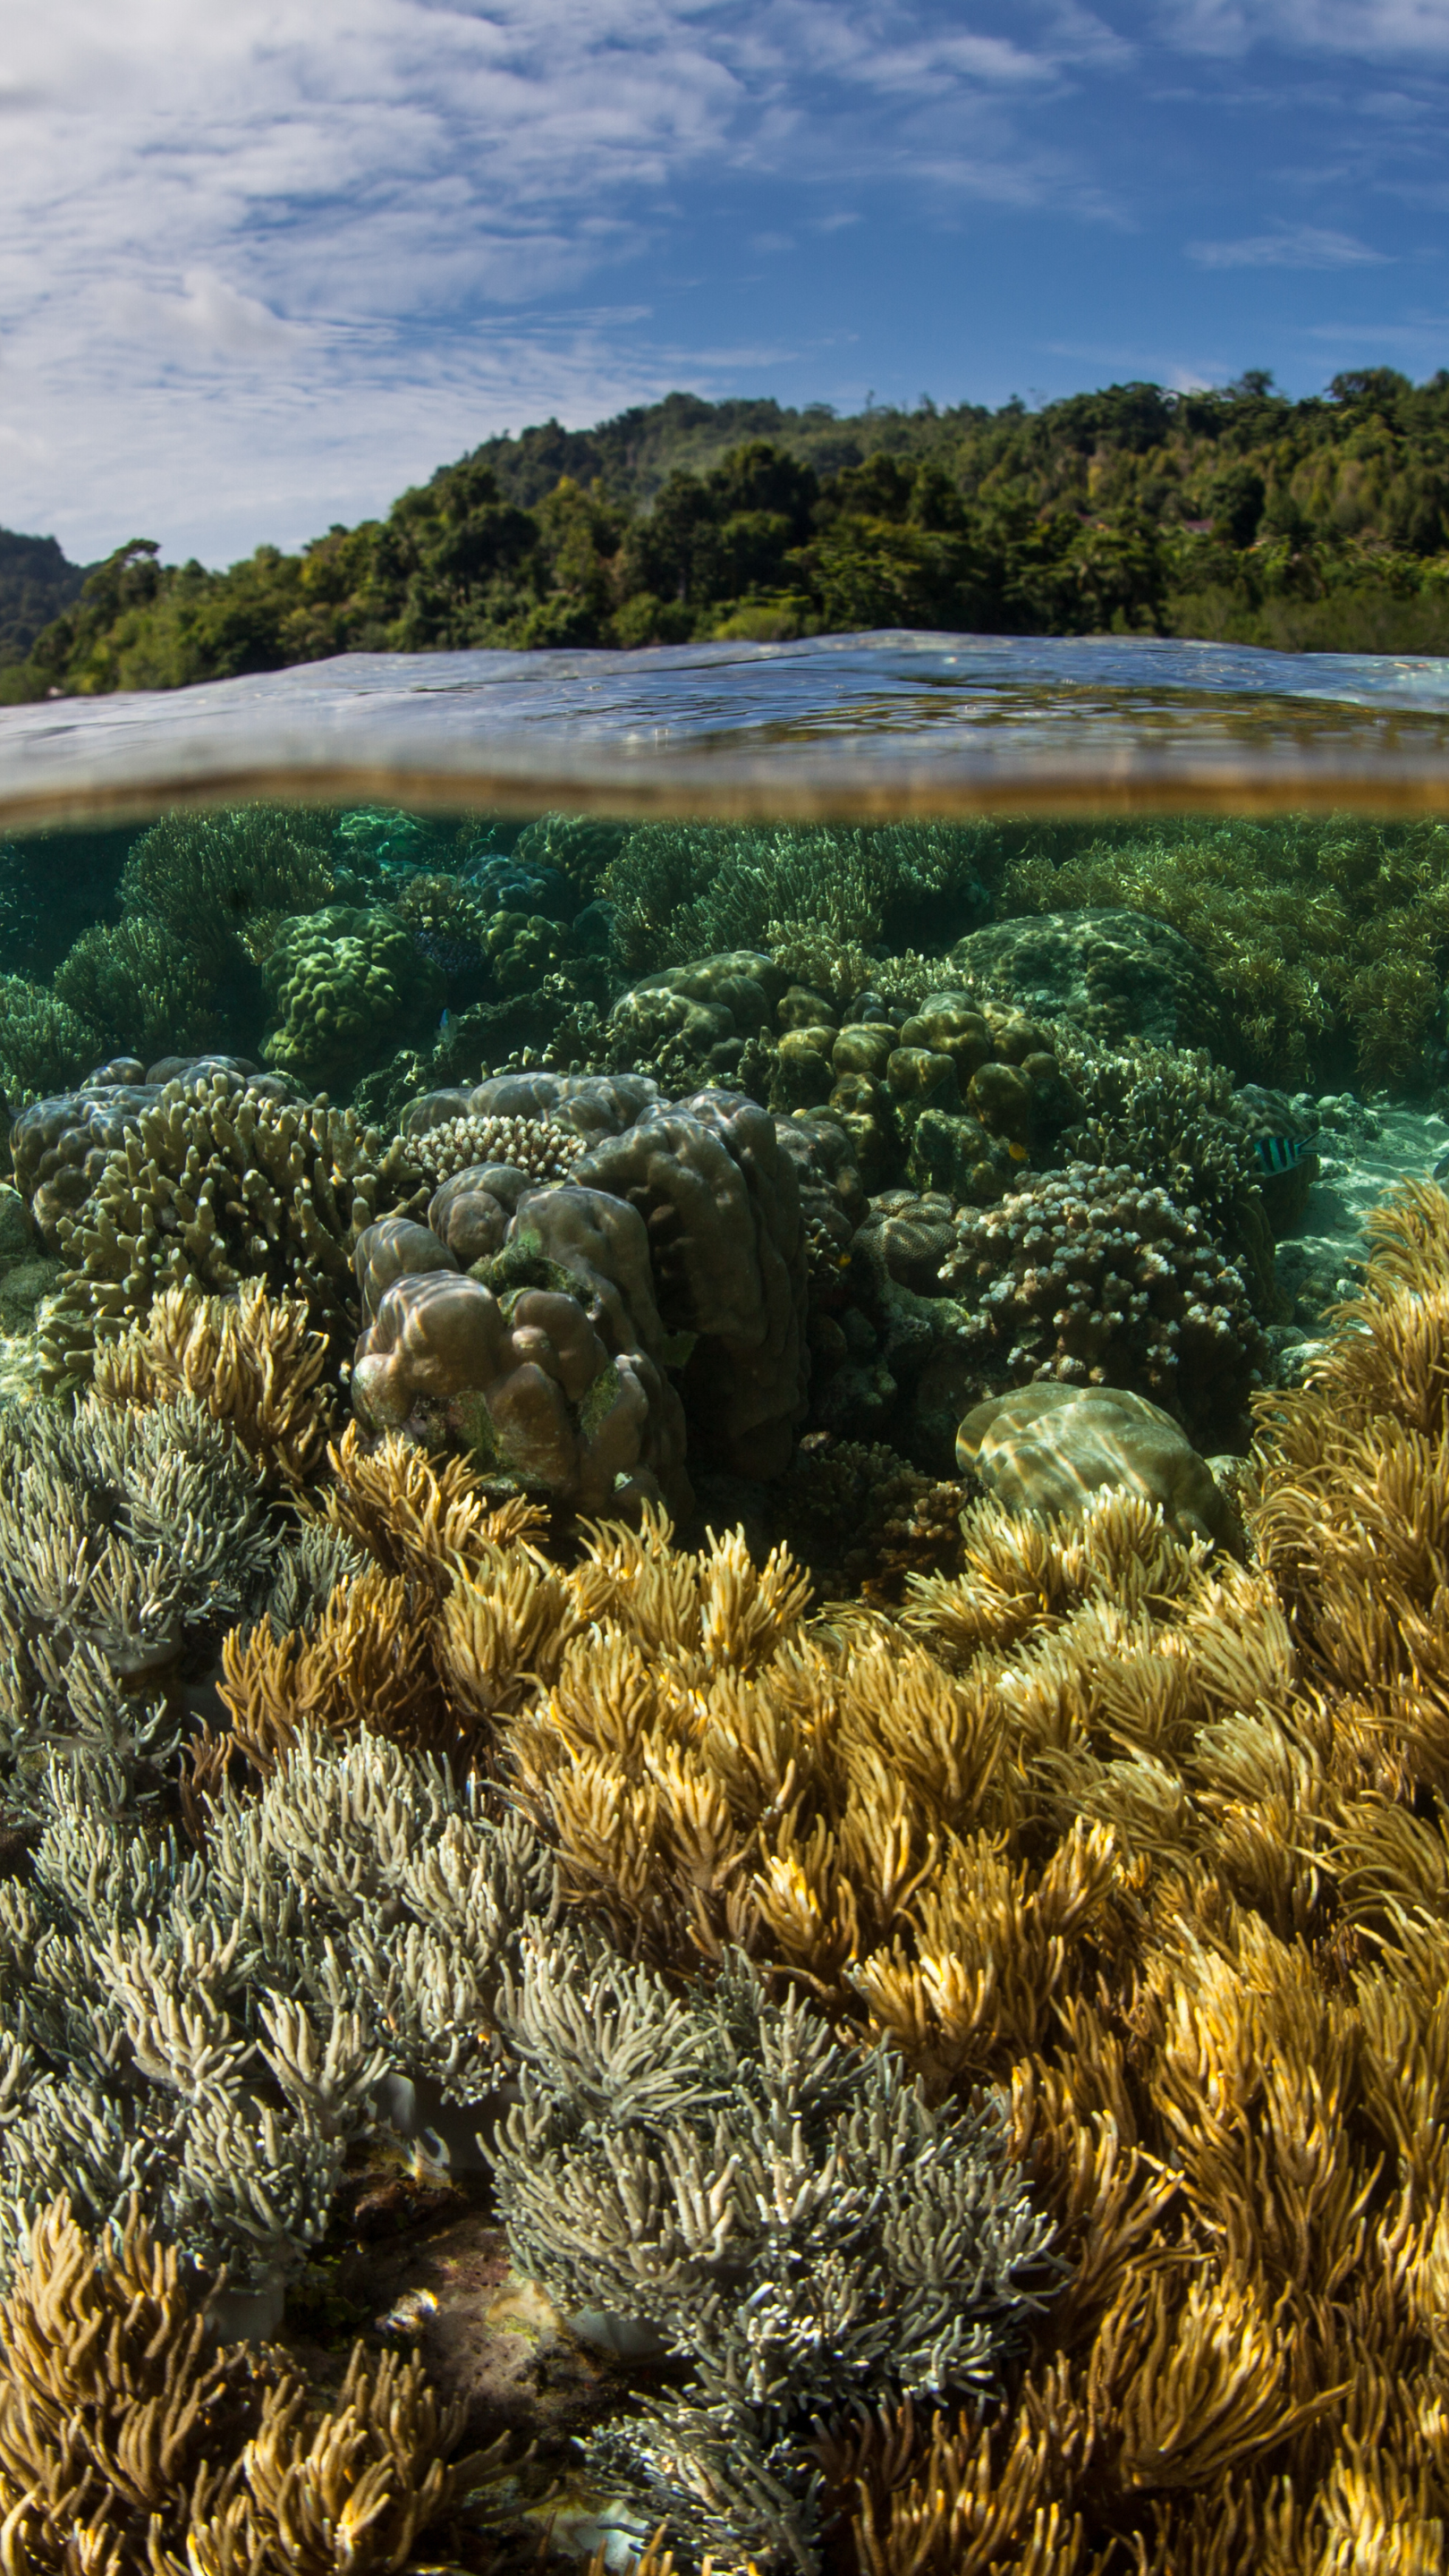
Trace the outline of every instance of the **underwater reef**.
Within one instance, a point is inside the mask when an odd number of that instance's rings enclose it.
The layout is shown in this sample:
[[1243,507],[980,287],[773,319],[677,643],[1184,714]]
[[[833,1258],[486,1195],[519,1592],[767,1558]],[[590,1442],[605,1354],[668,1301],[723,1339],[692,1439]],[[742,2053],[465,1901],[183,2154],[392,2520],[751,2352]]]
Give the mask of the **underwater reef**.
[[[89,1025],[97,1044],[44,1088],[20,1073],[39,1003],[6,1028],[10,1177],[1,1190],[0,1717],[0,2567],[68,2576],[404,2576],[580,2563],[674,2576],[1329,2576],[1438,2568],[1449,2551],[1449,1194],[1411,1178],[1379,1207],[1339,1302],[1291,1324],[1275,1268],[1349,1114],[1260,1053],[1246,985],[1185,926],[1122,902],[1005,912],[1026,853],[995,829],[796,835],[767,913],[772,840],[712,841],[675,954],[677,827],[419,822],[379,811],[138,836],[112,876],[119,916],[185,941],[202,1017]],[[513,998],[498,957],[553,960]],[[1052,870],[1100,864],[1089,830]],[[192,919],[166,890],[195,861]]]

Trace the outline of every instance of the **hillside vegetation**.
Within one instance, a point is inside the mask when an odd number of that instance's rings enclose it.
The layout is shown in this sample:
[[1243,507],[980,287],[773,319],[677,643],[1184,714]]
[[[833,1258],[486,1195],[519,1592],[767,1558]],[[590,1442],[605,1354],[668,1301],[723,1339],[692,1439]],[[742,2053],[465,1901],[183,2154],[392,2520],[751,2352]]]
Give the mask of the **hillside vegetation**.
[[334,527],[293,555],[267,545],[224,573],[164,564],[148,539],[121,546],[0,679],[0,698],[171,686],[358,650],[647,644],[721,637],[772,639],[895,625],[1021,633],[1156,632],[1304,649],[1449,650],[1449,371],[1421,386],[1381,369],[1338,376],[1324,396],[1293,402],[1257,372],[1224,390],[1173,394],[1148,383],[1118,386],[1044,407],[873,409],[852,418],[746,400],[711,404],[680,393],[582,433],[551,423],[488,442],[401,497],[383,520]]
[[24,660],[45,628],[79,597],[89,569],[69,562],[54,536],[32,536],[0,529],[0,669]]

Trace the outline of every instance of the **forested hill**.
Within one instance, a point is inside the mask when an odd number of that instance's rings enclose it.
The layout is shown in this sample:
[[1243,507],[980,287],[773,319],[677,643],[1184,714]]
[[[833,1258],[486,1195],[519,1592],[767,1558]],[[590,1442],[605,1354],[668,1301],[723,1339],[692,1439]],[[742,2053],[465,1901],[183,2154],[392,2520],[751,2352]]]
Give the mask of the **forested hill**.
[[176,685],[364,649],[643,644],[725,636],[777,638],[893,625],[1022,633],[1156,632],[1312,649],[1449,650],[1449,371],[1418,387],[1391,370],[1339,375],[1324,396],[1292,402],[1258,372],[1221,391],[1177,393],[1138,383],[1027,408],[873,409],[851,417],[751,400],[711,404],[681,393],[580,433],[550,423],[486,443],[397,500],[385,519],[332,529],[293,556],[269,546],[224,573],[163,564],[149,539],[120,547],[12,668],[0,670],[0,698]]
[[19,534],[0,528],[0,668],[24,660],[42,631],[79,596],[90,568],[69,563],[55,537]]

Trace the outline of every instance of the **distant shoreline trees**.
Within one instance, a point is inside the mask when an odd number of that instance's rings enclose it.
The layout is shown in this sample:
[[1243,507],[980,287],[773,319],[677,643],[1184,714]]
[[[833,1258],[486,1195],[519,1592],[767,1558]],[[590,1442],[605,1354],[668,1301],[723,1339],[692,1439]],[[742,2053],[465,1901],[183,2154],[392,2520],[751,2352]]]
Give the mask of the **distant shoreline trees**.
[[[293,555],[268,545],[225,572],[163,564],[149,539],[121,546],[0,671],[0,700],[185,685],[363,650],[642,645],[719,638],[770,640],[887,626],[1040,634],[1164,633],[1307,650],[1449,651],[1449,371],[1418,387],[1388,368],[1340,374],[1323,397],[1292,401],[1256,370],[1224,390],[1181,393],[1130,383],[1043,407],[871,409],[856,417],[676,394],[584,433],[552,423],[486,444],[399,498],[385,519],[332,529]],[[0,636],[6,631],[6,548],[55,545],[0,535]]]

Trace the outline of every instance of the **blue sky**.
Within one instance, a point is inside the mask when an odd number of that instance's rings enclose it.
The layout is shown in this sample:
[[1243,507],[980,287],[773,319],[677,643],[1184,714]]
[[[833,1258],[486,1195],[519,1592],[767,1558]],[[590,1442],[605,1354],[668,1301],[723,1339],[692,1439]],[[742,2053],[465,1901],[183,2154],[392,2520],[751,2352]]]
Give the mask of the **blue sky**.
[[46,10],[8,11],[0,63],[0,525],[53,532],[81,559],[139,533],[212,563],[365,515],[487,434],[555,414],[577,426],[677,386],[803,402],[1038,400],[1135,375],[1185,387],[1265,366],[1292,392],[1317,390],[1341,367],[1390,362],[1418,379],[1449,362],[1449,0],[679,0],[52,0]]

